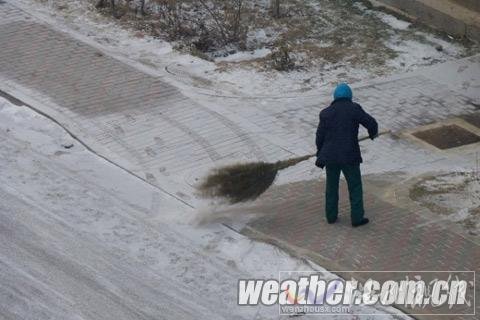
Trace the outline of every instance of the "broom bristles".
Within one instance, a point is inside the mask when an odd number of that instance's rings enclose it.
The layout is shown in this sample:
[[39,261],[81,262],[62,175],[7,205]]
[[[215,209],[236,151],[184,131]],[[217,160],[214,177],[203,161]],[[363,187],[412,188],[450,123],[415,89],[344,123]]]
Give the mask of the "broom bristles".
[[216,198],[221,197],[225,198],[232,203],[236,203],[255,199],[271,186],[279,170],[275,170],[275,164],[261,162],[257,163],[239,164],[217,169],[204,180],[199,189],[204,196]]
[[278,171],[295,165],[312,157],[311,155],[280,161],[275,163],[257,162],[232,165],[214,170],[203,182],[199,187],[201,194],[206,197],[219,198],[225,198],[232,204],[256,199],[268,189],[273,183],[278,173]]

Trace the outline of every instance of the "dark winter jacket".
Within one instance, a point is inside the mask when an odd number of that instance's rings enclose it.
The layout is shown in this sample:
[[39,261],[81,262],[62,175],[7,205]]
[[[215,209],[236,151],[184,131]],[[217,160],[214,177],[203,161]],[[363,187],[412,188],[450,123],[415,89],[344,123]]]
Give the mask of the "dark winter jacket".
[[330,106],[321,111],[319,124],[316,135],[317,155],[317,165],[322,167],[329,164],[348,165],[352,165],[362,163],[362,159],[358,139],[358,133],[360,124],[368,130],[369,135],[372,140],[378,135],[378,125],[375,119],[363,110],[359,104],[353,102],[349,99],[336,99]]

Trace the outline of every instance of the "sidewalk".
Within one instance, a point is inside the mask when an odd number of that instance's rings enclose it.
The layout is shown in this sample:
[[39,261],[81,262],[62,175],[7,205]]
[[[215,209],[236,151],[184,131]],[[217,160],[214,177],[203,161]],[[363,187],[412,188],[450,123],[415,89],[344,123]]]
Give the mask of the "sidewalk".
[[267,155],[284,156],[288,154],[280,148],[272,147],[265,139],[253,137],[238,121],[187,98],[177,89],[160,78],[146,73],[106,55],[99,50],[85,43],[32,18],[7,2],[0,6],[0,14],[9,18],[0,20],[0,46],[1,50],[0,69],[0,89],[18,98],[54,118],[74,135],[83,141],[99,154],[117,163],[156,186],[169,189],[185,202],[191,202],[192,187],[185,183],[185,177],[195,173],[198,167],[207,166],[247,154],[256,159],[265,159]]
[[[249,223],[242,231],[253,238],[280,246],[295,256],[308,258],[329,270],[344,271],[339,273],[345,276],[354,275],[361,279],[373,278],[379,280],[378,274],[361,273],[357,271],[453,271],[468,270],[477,271],[480,264],[480,245],[449,229],[447,224],[429,224],[424,209],[418,207],[416,211],[409,211],[389,203],[369,192],[365,193],[365,206],[366,214],[372,222],[363,228],[352,228],[350,224],[350,211],[346,186],[342,181],[340,200],[339,221],[333,225],[327,224],[324,216],[323,181],[314,180],[287,184],[272,189],[260,199],[251,209],[260,211],[264,216]],[[438,309],[401,309],[408,314],[415,313],[452,313],[452,310]],[[444,319],[476,319],[468,316],[451,316]],[[366,191],[375,189],[367,179],[365,186]],[[454,311],[459,313],[472,312],[471,308],[467,311],[460,309]],[[394,279],[395,275],[386,273],[385,277]],[[476,285],[476,294],[480,292],[478,279]],[[431,319],[427,316],[416,316],[420,319]]]
[[[297,154],[310,153],[314,146],[314,135],[319,110],[330,102],[330,92],[319,92],[319,96],[301,97],[294,99],[265,99],[261,102],[248,100],[231,100],[192,91],[189,98],[177,88],[169,84],[165,75],[153,70],[142,70],[111,57],[79,36],[75,38],[24,13],[9,2],[0,5],[0,14],[8,19],[1,19],[0,44],[3,53],[0,62],[0,89],[20,99],[55,119],[98,154],[120,165],[148,182],[176,195],[183,201],[195,206],[194,185],[210,169],[233,161],[278,160]],[[396,130],[408,128],[461,114],[470,114],[476,110],[479,102],[480,65],[478,56],[416,72],[358,85],[355,89],[356,97],[366,109],[380,120],[381,127]],[[295,179],[312,178],[311,167],[307,170],[301,166],[293,175]],[[386,160],[389,156],[389,146],[385,145],[381,154]],[[378,163],[370,161],[371,168],[377,168]]]
[[[192,207],[198,206],[200,200],[195,198],[193,184],[211,168],[238,161],[257,160],[273,161],[311,152],[314,148],[314,137],[320,109],[330,102],[330,92],[322,92],[315,96],[286,99],[265,98],[262,102],[239,98],[235,100],[199,92],[190,92],[190,98],[153,70],[146,72],[105,54],[101,49],[34,19],[8,2],[0,4],[0,89],[22,100],[54,119],[97,153]],[[281,174],[277,183],[268,193],[251,205],[267,215],[249,223],[244,232],[249,235],[278,245],[299,256],[306,256],[330,270],[478,270],[480,263],[480,249],[476,238],[467,237],[450,224],[432,221],[431,214],[422,208],[404,207],[402,203],[387,201],[376,186],[378,177],[388,173],[415,175],[437,170],[474,167],[478,146],[442,152],[411,139],[408,130],[458,117],[469,117],[480,112],[480,55],[409,73],[359,84],[354,88],[356,99],[379,120],[381,128],[394,130],[394,134],[362,145],[365,160],[364,173],[370,175],[366,180],[366,212],[372,223],[364,228],[352,229],[349,223],[347,196],[343,190],[340,222],[334,226],[326,225],[323,216],[323,173],[308,161]],[[386,184],[385,189],[391,188],[394,183]]]

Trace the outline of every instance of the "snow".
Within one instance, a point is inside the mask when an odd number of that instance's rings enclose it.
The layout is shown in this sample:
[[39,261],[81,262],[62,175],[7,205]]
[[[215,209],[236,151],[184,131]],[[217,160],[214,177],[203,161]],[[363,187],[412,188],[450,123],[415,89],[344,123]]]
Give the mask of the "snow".
[[452,221],[463,227],[463,233],[476,236],[480,236],[480,218],[478,214],[480,211],[480,178],[476,171],[470,171],[460,170],[449,172],[435,172],[423,178],[415,184],[415,189],[420,189],[422,193],[416,196],[414,200],[424,205],[432,207],[434,212],[438,215],[437,219]]
[[[426,43],[419,34],[417,39],[412,39],[410,35],[406,40],[402,40],[403,34],[408,28],[406,22],[385,13],[366,9],[357,1],[354,6],[386,23],[387,27],[393,28],[392,35],[385,45],[397,52],[398,56],[388,61],[385,66],[353,66],[346,61],[331,63],[326,62],[310,65],[306,68],[286,73],[273,70],[260,70],[255,66],[239,66],[238,62],[253,61],[268,55],[268,48],[261,48],[251,52],[239,52],[215,59],[217,62],[231,63],[227,68],[218,69],[216,64],[172,49],[172,45],[167,42],[147,35],[137,31],[121,28],[108,18],[88,7],[87,2],[78,0],[70,1],[65,9],[54,10],[61,2],[48,1],[49,6],[42,5],[33,0],[14,0],[33,15],[52,24],[65,31],[71,33],[72,29],[83,36],[82,42],[89,40],[92,45],[99,45],[117,58],[122,58],[160,76],[166,77],[177,86],[183,88],[186,95],[193,96],[196,92],[212,93],[226,96],[265,97],[283,97],[316,95],[337,82],[344,81],[351,83],[403,71],[410,71],[422,66],[443,62],[462,55],[465,51],[462,47],[430,35]],[[248,42],[262,43],[276,38],[278,33],[269,28],[251,30],[248,35]],[[321,39],[316,45],[320,48],[326,48],[332,45]],[[434,49],[440,44],[447,49],[441,52]],[[305,62],[299,54],[299,66]],[[319,10],[319,6],[311,4]],[[171,73],[165,72],[166,67]]]
[[353,7],[355,7],[362,11],[366,14],[373,15],[379,18],[386,24],[397,30],[407,30],[411,25],[411,23],[400,19],[390,14],[381,11],[368,9],[363,3],[359,2],[355,2]]
[[451,53],[459,51],[459,47],[455,45],[427,34],[421,32],[417,32],[418,35],[424,37],[427,41],[426,43],[422,43],[412,40],[406,40],[399,36],[393,36],[387,44],[387,46],[397,52],[397,57],[388,62],[389,65],[395,68],[404,68],[410,71],[415,69],[422,65],[429,64],[434,64],[442,61],[445,53]]
[[[0,97],[0,132],[5,132],[0,150],[0,190],[9,195],[8,207],[19,206],[19,210],[3,213],[2,217],[13,225],[26,221],[36,222],[24,228],[37,236],[23,241],[40,241],[39,248],[53,256],[64,256],[68,262],[63,270],[72,277],[48,278],[43,285],[34,284],[34,290],[26,286],[21,293],[28,299],[51,307],[42,310],[54,318],[56,314],[80,312],[78,308],[101,313],[100,309],[82,299],[82,289],[94,295],[94,290],[82,286],[83,280],[75,279],[75,268],[88,270],[94,284],[103,288],[97,292],[118,297],[120,305],[144,307],[145,312],[160,318],[166,310],[175,309],[169,301],[179,306],[175,318],[188,319],[193,314],[198,318],[243,318],[278,318],[277,310],[265,307],[241,308],[236,305],[236,285],[239,278],[277,278],[279,270],[320,270],[328,277],[334,277],[320,267],[293,257],[273,246],[252,241],[220,224],[222,208],[203,208],[194,210],[177,202],[167,195],[93,154],[67,134],[62,128],[26,107],[16,107]],[[187,96],[207,105],[210,101],[203,93],[242,98],[237,101],[225,100],[225,108],[239,109],[246,98],[255,98],[261,106],[274,107],[277,101],[263,98],[321,96],[338,80],[353,82],[373,77],[371,72],[342,63],[317,66],[323,70],[299,70],[288,73],[260,72],[255,67],[239,67],[236,63],[266,57],[271,49],[264,48],[249,52],[239,52],[215,61],[234,64],[230,68],[220,71],[215,63],[175,51],[170,43],[120,28],[101,15],[85,10],[84,1],[70,1],[68,10],[58,12],[27,0],[16,0],[34,15],[71,34],[80,34],[82,39],[143,70],[164,78],[181,88]],[[459,47],[432,37],[427,44],[394,36],[388,44],[399,55],[387,63],[394,71],[415,69],[419,64],[428,64],[455,56],[461,51]],[[1,253],[2,261],[8,261],[12,286],[58,266],[37,256],[38,267],[26,268],[28,256],[13,257],[8,253]],[[383,13],[379,18],[393,28],[402,31],[409,29],[409,23]],[[313,164],[306,162],[296,167],[282,172],[277,183],[291,182],[295,171],[304,171]],[[249,35],[249,42],[277,36],[267,30],[256,30]],[[104,310],[124,310],[111,301],[106,301]],[[361,307],[362,313],[378,313],[382,307]],[[69,301],[80,301],[79,305],[56,302],[57,296]],[[208,216],[208,224],[197,224],[200,215]],[[230,216],[226,217],[242,226],[246,221]],[[322,174],[319,170],[312,169],[310,179]],[[43,301],[35,295],[35,289],[46,297]],[[318,47],[330,47],[330,42],[319,42]],[[443,53],[434,48],[437,42],[445,49]],[[181,308],[181,301],[188,301],[188,308]],[[393,315],[383,319],[407,318]],[[72,143],[74,148],[67,149],[62,146]],[[390,307],[387,312],[397,313]],[[378,170],[388,169],[386,164]],[[167,296],[158,299],[159,293]]]
[[261,49],[257,49],[253,51],[248,51],[238,52],[234,54],[229,55],[225,57],[216,58],[214,62],[235,62],[246,61],[256,59],[263,58],[270,54],[271,50],[267,48],[263,48]]
[[395,29],[401,30],[405,30],[409,28],[411,24],[412,23],[406,22],[408,21],[401,20],[391,15],[381,12],[382,13],[377,13],[381,20],[390,26]]
[[[1,264],[0,292],[9,292],[7,311],[15,311],[18,318],[27,318],[32,314],[39,314],[41,319],[89,318],[88,313],[96,314],[95,319],[109,319],[115,317],[125,319],[138,319],[137,309],[153,317],[163,316],[165,310],[176,319],[205,319],[229,318],[250,319],[256,315],[266,320],[278,318],[277,307],[238,307],[236,303],[236,286],[238,279],[253,278],[276,278],[281,270],[305,271],[318,270],[328,278],[335,277],[316,265],[292,257],[273,246],[253,241],[217,223],[198,225],[187,220],[193,210],[87,150],[58,125],[24,106],[16,106],[0,97],[0,130],[2,137],[0,148],[0,183],[2,238]],[[357,312],[378,313],[382,310],[391,313],[398,313],[395,309],[378,307],[358,307]],[[33,256],[26,254],[30,250],[38,253]],[[23,298],[27,299],[28,305],[23,304]],[[392,316],[385,319],[398,319]],[[63,147],[72,144],[71,148]]]
[[252,43],[263,43],[270,42],[278,37],[278,31],[276,31],[272,28],[270,28],[266,27],[266,28],[257,29],[249,31],[247,35],[247,42]]

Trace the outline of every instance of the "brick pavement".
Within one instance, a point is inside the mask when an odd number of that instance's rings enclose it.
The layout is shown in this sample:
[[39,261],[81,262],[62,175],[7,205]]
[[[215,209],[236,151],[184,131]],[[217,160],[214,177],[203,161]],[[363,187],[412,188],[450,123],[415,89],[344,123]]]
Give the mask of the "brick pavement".
[[[73,134],[83,139],[98,153],[123,165],[150,182],[184,196],[184,200],[194,203],[192,184],[211,167],[242,160],[279,160],[294,154],[309,153],[314,149],[314,134],[319,110],[330,101],[329,93],[310,98],[301,96],[294,101],[267,101],[261,103],[240,100],[231,108],[222,97],[194,101],[185,97],[179,90],[162,79],[142,72],[105,54],[100,50],[49,26],[24,13],[9,2],[0,5],[1,16],[0,45],[2,57],[0,64],[0,89],[23,98],[29,103],[68,127]],[[462,114],[470,114],[476,110],[480,102],[465,90],[452,89],[443,81],[437,81],[440,70],[432,73],[421,72],[358,85],[354,92],[366,109],[379,119],[382,127],[396,130],[408,128]],[[383,162],[387,159],[398,165],[391,170],[400,169],[406,164],[391,154],[389,142],[377,147],[372,156]],[[464,61],[457,63],[462,85],[468,74],[478,69],[479,63],[468,63]],[[290,173],[296,179],[311,176],[311,170],[301,167]],[[427,155],[418,161],[427,162],[437,159]],[[480,83],[480,79],[475,78],[469,86]],[[376,161],[369,161],[373,167],[378,167]],[[413,158],[420,150],[411,153]]]
[[[264,139],[255,137],[226,115],[216,112],[185,97],[179,90],[160,79],[149,75],[103,54],[98,50],[42,23],[16,20],[1,21],[0,38],[0,77],[4,80],[0,88],[15,95],[24,88],[30,90],[30,94],[22,97],[26,102],[57,119],[79,137],[86,137],[93,142],[92,149],[106,157],[125,160],[129,169],[159,186],[172,188],[171,180],[177,181],[177,186],[171,191],[183,194],[192,193],[191,187],[185,184],[184,177],[202,167],[221,163],[233,158],[247,157],[255,160],[287,156],[287,152],[270,144]],[[0,12],[11,9],[0,5]]]
[[[339,213],[339,222],[333,225],[327,224],[324,217],[324,183],[320,180],[311,180],[277,186],[271,189],[253,204],[251,210],[262,212],[263,216],[252,221],[242,231],[252,237],[278,245],[295,255],[306,257],[330,270],[342,271],[344,276],[354,275],[362,280],[370,277],[380,280],[396,276],[390,272],[384,275],[346,271],[438,271],[459,270],[479,271],[480,261],[480,246],[461,234],[450,230],[448,224],[430,224],[427,212],[418,206],[415,210],[408,210],[391,204],[370,192],[366,192],[365,197],[366,216],[371,219],[371,224],[361,228],[352,228],[350,224],[348,193],[343,180],[341,186]],[[473,308],[461,308],[449,310],[442,308],[400,308],[409,313],[419,314],[432,313],[472,313]],[[452,316],[445,319],[477,319],[473,316]],[[366,179],[365,190],[372,190],[371,182]],[[476,294],[480,292],[478,279],[476,285]]]
[[[319,110],[330,102],[330,94],[326,92],[314,97],[298,97],[295,101],[265,100],[262,104],[241,99],[229,105],[222,97],[203,98],[198,101],[186,98],[179,90],[161,78],[144,73],[105,54],[100,50],[34,19],[6,1],[0,5],[0,89],[19,97],[56,119],[89,144],[92,149],[115,162],[121,163],[150,182],[179,195],[191,204],[195,202],[190,180],[210,167],[242,159],[279,160],[294,154],[311,152],[314,148],[314,135]],[[323,205],[321,182],[308,180],[322,176],[321,170],[315,170],[310,163],[305,163],[281,175],[287,180],[306,180],[276,187],[257,202],[269,214],[249,225],[250,231],[303,253],[330,269],[419,269],[477,269],[480,264],[478,246],[458,233],[444,229],[438,224],[422,226],[428,215],[393,206],[367,192],[367,209],[373,223],[363,229],[352,230],[348,224],[347,203],[342,203],[343,213],[341,223],[332,227],[326,225],[321,214]],[[355,96],[369,112],[379,119],[382,128],[403,130],[457,116],[468,117],[480,109],[480,60],[478,56],[407,74],[358,84],[355,89]],[[447,161],[465,164],[471,160],[473,151],[455,155],[435,152],[411,141],[393,136],[362,145],[366,161],[365,170],[372,173],[401,171],[411,167],[423,170],[438,162]]]

